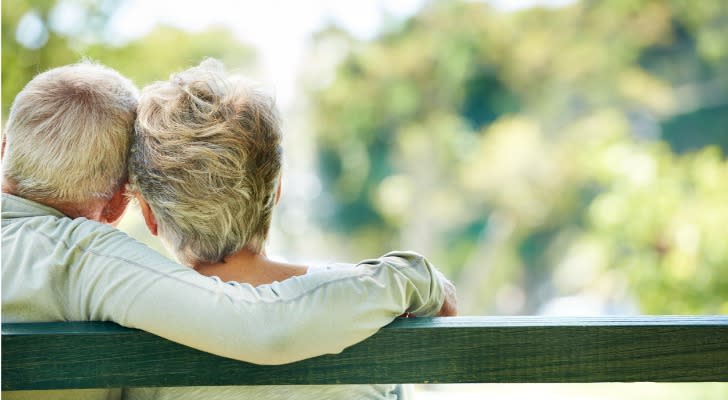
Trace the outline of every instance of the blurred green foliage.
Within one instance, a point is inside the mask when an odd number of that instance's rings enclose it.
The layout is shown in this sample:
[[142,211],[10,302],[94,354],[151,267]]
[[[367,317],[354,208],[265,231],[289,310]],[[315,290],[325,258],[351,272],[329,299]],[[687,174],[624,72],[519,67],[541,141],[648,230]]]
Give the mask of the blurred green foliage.
[[[88,59],[112,66],[140,86],[156,80],[166,80],[172,72],[182,70],[201,61],[205,57],[214,57],[224,61],[229,67],[248,68],[256,61],[254,49],[237,41],[230,32],[224,29],[212,29],[199,33],[190,33],[176,28],[159,26],[142,38],[116,46],[110,44],[106,37],[110,35],[108,23],[123,2],[118,0],[97,1],[85,0],[11,0],[2,2],[2,110],[5,117],[15,96],[34,75],[47,69]],[[54,15],[63,5],[73,7],[75,12],[81,12],[80,22],[70,30],[60,31],[53,25]],[[22,18],[40,23],[33,32],[39,32],[31,37],[31,47],[24,45],[18,40]]]
[[[349,259],[367,258],[394,248],[410,248],[425,253],[457,281],[462,314],[516,314],[542,312],[728,313],[728,189],[728,8],[719,0],[580,1],[568,7],[501,13],[480,2],[431,1],[415,17],[393,24],[375,39],[361,41],[335,27],[316,34],[309,52],[313,64],[339,60],[334,73],[323,74],[317,69],[303,80],[312,99],[314,135],[324,191],[316,200],[318,220],[331,254]],[[2,2],[2,110],[6,116],[13,97],[38,72],[87,57],[112,66],[141,86],[189,66],[210,55],[235,68],[251,68],[257,54],[222,28],[194,34],[176,28],[158,27],[139,40],[111,45],[109,23],[123,2],[119,0],[14,0]],[[53,25],[54,15],[61,4],[71,4],[81,12],[83,23],[65,31]],[[21,41],[22,20],[31,37]]]
[[333,27],[317,35],[316,46],[346,49],[332,81],[307,80],[316,106],[315,127],[327,206],[319,215],[322,224],[341,234],[339,241],[362,257],[394,247],[410,247],[426,253],[453,276],[458,284],[462,311],[467,314],[505,314],[555,311],[547,305],[554,299],[571,299],[577,308],[555,310],[559,312],[582,312],[728,313],[728,161],[728,9],[723,1],[637,0],[633,1],[583,1],[561,9],[531,9],[516,13],[500,13],[479,2],[431,2],[418,14],[370,41],[360,41]]

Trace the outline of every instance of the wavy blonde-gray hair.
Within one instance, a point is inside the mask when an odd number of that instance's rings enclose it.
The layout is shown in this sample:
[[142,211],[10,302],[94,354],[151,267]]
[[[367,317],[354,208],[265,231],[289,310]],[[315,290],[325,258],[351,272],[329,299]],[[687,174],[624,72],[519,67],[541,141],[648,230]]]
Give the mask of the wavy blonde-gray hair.
[[88,61],[52,69],[34,77],[16,97],[10,111],[5,131],[7,146],[3,161],[3,176],[12,181],[14,194],[31,200],[76,203],[110,198],[126,178],[127,159],[136,110],[138,92],[133,83],[112,69]]
[[131,189],[140,193],[156,215],[160,236],[170,245],[181,262],[190,265],[200,262],[216,262],[243,248],[261,253],[269,230],[282,163],[281,134],[277,112],[273,99],[242,78],[228,75],[219,61],[207,59],[198,66],[172,76],[169,81],[155,83],[142,90],[129,165]]

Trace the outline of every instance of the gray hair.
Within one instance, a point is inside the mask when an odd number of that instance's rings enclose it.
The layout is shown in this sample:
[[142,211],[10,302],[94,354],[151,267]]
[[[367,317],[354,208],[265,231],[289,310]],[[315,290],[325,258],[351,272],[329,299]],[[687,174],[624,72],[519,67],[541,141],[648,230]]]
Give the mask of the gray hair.
[[171,247],[180,261],[189,265],[199,262],[217,262],[243,248],[261,253],[268,234],[282,162],[281,134],[277,112],[273,99],[242,78],[228,75],[219,61],[207,59],[198,66],[172,76],[169,81],[155,83],[142,90],[129,166],[130,188],[142,195],[153,211],[157,220],[160,235]]
[[11,108],[6,128],[7,147],[3,162],[3,176],[11,180],[16,195],[33,200],[49,200],[80,203],[96,199],[109,199],[126,178],[126,164],[136,111],[138,91],[132,82],[110,68],[90,62],[83,62],[49,70],[34,77],[16,97]]

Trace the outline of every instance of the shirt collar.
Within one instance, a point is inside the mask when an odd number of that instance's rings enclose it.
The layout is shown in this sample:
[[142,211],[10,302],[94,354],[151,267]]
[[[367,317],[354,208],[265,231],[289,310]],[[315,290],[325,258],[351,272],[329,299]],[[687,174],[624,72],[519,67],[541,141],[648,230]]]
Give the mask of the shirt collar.
[[51,216],[64,217],[64,214],[57,210],[48,206],[26,199],[6,193],[2,193],[2,219],[11,218],[19,218],[41,216]]

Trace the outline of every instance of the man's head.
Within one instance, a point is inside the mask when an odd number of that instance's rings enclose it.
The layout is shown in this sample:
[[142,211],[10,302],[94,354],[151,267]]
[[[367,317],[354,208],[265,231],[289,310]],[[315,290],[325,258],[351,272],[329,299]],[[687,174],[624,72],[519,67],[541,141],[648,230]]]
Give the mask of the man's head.
[[137,88],[128,80],[110,68],[89,62],[83,62],[53,69],[38,75],[16,96],[9,115],[4,138],[3,175],[4,187],[10,187],[13,194],[45,204],[83,205],[92,203],[99,204],[110,200],[126,180],[126,164],[138,97]]
[[[153,233],[156,228],[181,262],[190,265],[206,262],[217,262],[242,248],[261,253],[268,233],[278,188],[282,161],[280,127],[274,100],[240,77],[227,75],[222,65],[214,60],[205,60],[198,66],[174,75],[166,82],[158,82],[142,90],[129,167],[129,174],[132,190],[141,194],[143,211]],[[149,208],[153,216],[150,222]]]

